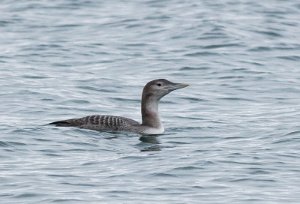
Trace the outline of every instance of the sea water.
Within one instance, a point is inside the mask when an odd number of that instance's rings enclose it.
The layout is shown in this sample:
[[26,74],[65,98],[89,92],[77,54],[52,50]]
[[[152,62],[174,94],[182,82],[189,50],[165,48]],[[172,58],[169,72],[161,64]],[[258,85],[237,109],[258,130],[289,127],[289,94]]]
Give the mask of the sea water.
[[[201,1],[160,0],[138,1],[43,0],[19,1],[3,0],[0,4],[0,159],[0,202],[4,204],[14,203],[170,203],[174,204],[193,203],[264,203],[300,203],[300,46],[300,2],[295,0],[283,1],[278,0],[262,1],[239,0]],[[100,132],[73,128],[59,128],[47,125],[53,121],[95,114],[121,115],[140,121],[140,100],[143,87],[149,80],[164,78],[174,82],[189,83],[189,87],[175,91],[162,99],[159,109],[165,128],[165,134],[154,137],[141,137],[137,134]]]

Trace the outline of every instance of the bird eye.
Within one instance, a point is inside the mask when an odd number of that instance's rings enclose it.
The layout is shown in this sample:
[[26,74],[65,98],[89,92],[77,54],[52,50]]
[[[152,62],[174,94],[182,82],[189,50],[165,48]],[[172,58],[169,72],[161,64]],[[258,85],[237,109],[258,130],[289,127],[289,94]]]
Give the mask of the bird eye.
[[161,86],[162,84],[161,83],[157,83],[157,86]]

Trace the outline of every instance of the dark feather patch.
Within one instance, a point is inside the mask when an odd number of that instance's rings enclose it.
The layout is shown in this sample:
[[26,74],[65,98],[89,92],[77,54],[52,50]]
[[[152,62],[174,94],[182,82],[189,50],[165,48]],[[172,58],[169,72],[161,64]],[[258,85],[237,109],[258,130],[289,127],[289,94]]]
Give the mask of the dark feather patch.
[[51,125],[60,126],[63,127],[72,126],[72,124],[71,124],[67,121],[56,121],[48,124]]

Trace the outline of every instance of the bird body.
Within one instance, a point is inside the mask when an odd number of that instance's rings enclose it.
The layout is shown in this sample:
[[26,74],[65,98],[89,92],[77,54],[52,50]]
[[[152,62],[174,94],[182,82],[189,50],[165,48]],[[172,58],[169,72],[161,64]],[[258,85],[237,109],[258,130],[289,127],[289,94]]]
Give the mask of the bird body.
[[187,84],[175,83],[169,81],[164,79],[159,79],[148,82],[143,89],[142,98],[141,108],[142,118],[142,124],[134,120],[125,117],[108,115],[92,115],[80,118],[76,118],[53,122],[49,124],[64,127],[76,127],[100,131],[117,131],[132,132],[141,134],[152,135],[161,134],[164,132],[164,128],[161,122],[158,111],[158,103],[161,98],[174,90],[182,88],[188,86]]

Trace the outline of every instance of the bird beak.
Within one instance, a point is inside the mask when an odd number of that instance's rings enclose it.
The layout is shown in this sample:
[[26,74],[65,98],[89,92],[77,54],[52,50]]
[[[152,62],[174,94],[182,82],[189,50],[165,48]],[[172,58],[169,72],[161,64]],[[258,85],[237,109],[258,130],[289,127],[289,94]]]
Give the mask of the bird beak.
[[189,84],[181,83],[172,83],[174,84],[170,85],[169,89],[173,91],[174,90],[184,88],[188,86],[189,86]]

